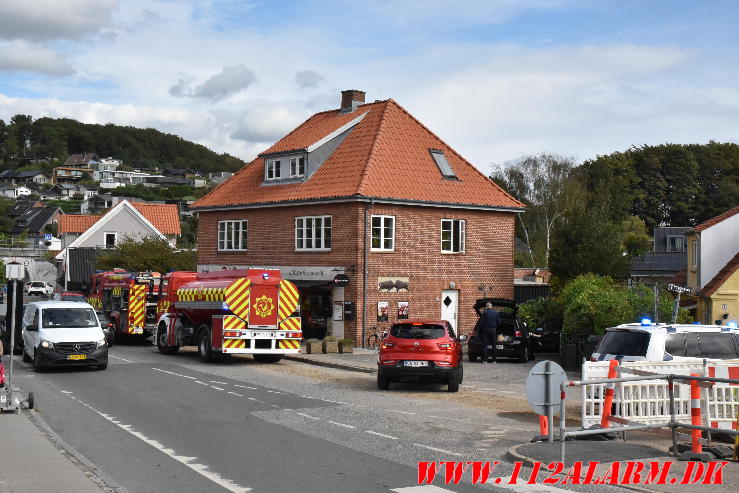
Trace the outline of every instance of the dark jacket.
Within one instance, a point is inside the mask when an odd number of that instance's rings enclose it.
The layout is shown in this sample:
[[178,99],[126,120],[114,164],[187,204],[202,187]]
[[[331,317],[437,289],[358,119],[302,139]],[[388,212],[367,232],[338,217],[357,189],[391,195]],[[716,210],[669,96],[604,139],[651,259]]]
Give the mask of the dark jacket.
[[487,332],[498,327],[500,321],[498,312],[492,308],[488,308],[481,316],[480,325],[481,329]]

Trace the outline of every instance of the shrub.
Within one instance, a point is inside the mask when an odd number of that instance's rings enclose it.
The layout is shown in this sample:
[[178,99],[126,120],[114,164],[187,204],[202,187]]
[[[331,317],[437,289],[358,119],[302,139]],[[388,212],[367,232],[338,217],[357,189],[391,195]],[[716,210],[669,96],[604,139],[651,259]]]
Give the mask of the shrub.
[[306,344],[318,343],[322,342],[319,339],[315,338],[311,338],[304,340],[305,345]]
[[561,328],[563,313],[562,305],[555,298],[538,298],[522,303],[518,308],[518,315],[527,325],[531,329],[538,327],[544,327],[550,329]]
[[335,336],[327,336],[322,340],[325,342],[337,342],[338,340],[339,339]]
[[338,341],[339,345],[349,345],[354,346],[354,341],[353,339],[343,338],[345,339],[341,339]]

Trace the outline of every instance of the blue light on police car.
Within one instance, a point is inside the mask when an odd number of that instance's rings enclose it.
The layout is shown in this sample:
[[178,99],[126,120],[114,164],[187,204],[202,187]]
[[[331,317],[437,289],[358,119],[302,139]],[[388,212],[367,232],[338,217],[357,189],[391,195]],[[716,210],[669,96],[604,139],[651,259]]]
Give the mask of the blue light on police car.
[[265,280],[269,278],[269,274],[265,272],[266,273],[262,273],[263,280],[264,278]]
[[652,323],[651,319],[646,317],[641,319],[641,325],[644,326],[650,326]]
[[739,328],[739,324],[735,321],[731,321],[726,325],[730,328],[735,329]]

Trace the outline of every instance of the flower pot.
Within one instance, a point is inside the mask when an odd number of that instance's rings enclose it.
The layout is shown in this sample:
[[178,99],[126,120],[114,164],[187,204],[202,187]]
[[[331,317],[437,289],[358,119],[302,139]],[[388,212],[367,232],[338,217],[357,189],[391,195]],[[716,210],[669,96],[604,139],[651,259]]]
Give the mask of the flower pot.
[[314,342],[312,343],[306,343],[305,345],[306,353],[309,354],[317,354],[322,352],[322,346],[321,342]]
[[323,341],[322,344],[323,353],[338,353],[338,342],[331,342]]
[[340,344],[338,347],[340,353],[344,354],[347,353],[353,353],[354,348],[353,344]]

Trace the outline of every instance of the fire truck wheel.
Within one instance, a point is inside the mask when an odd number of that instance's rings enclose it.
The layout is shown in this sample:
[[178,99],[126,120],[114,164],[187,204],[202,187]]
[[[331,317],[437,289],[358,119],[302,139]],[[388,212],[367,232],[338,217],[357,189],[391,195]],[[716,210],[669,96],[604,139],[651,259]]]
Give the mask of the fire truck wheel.
[[257,362],[270,363],[275,363],[279,362],[282,358],[282,356],[281,355],[259,354],[253,354],[254,358]]
[[167,338],[166,327],[162,323],[157,330],[157,348],[160,353],[170,355],[175,354],[179,351],[179,346],[167,346]]
[[213,353],[211,345],[211,341],[210,332],[206,326],[200,329],[198,336],[198,356],[202,362],[209,363],[213,361]]

